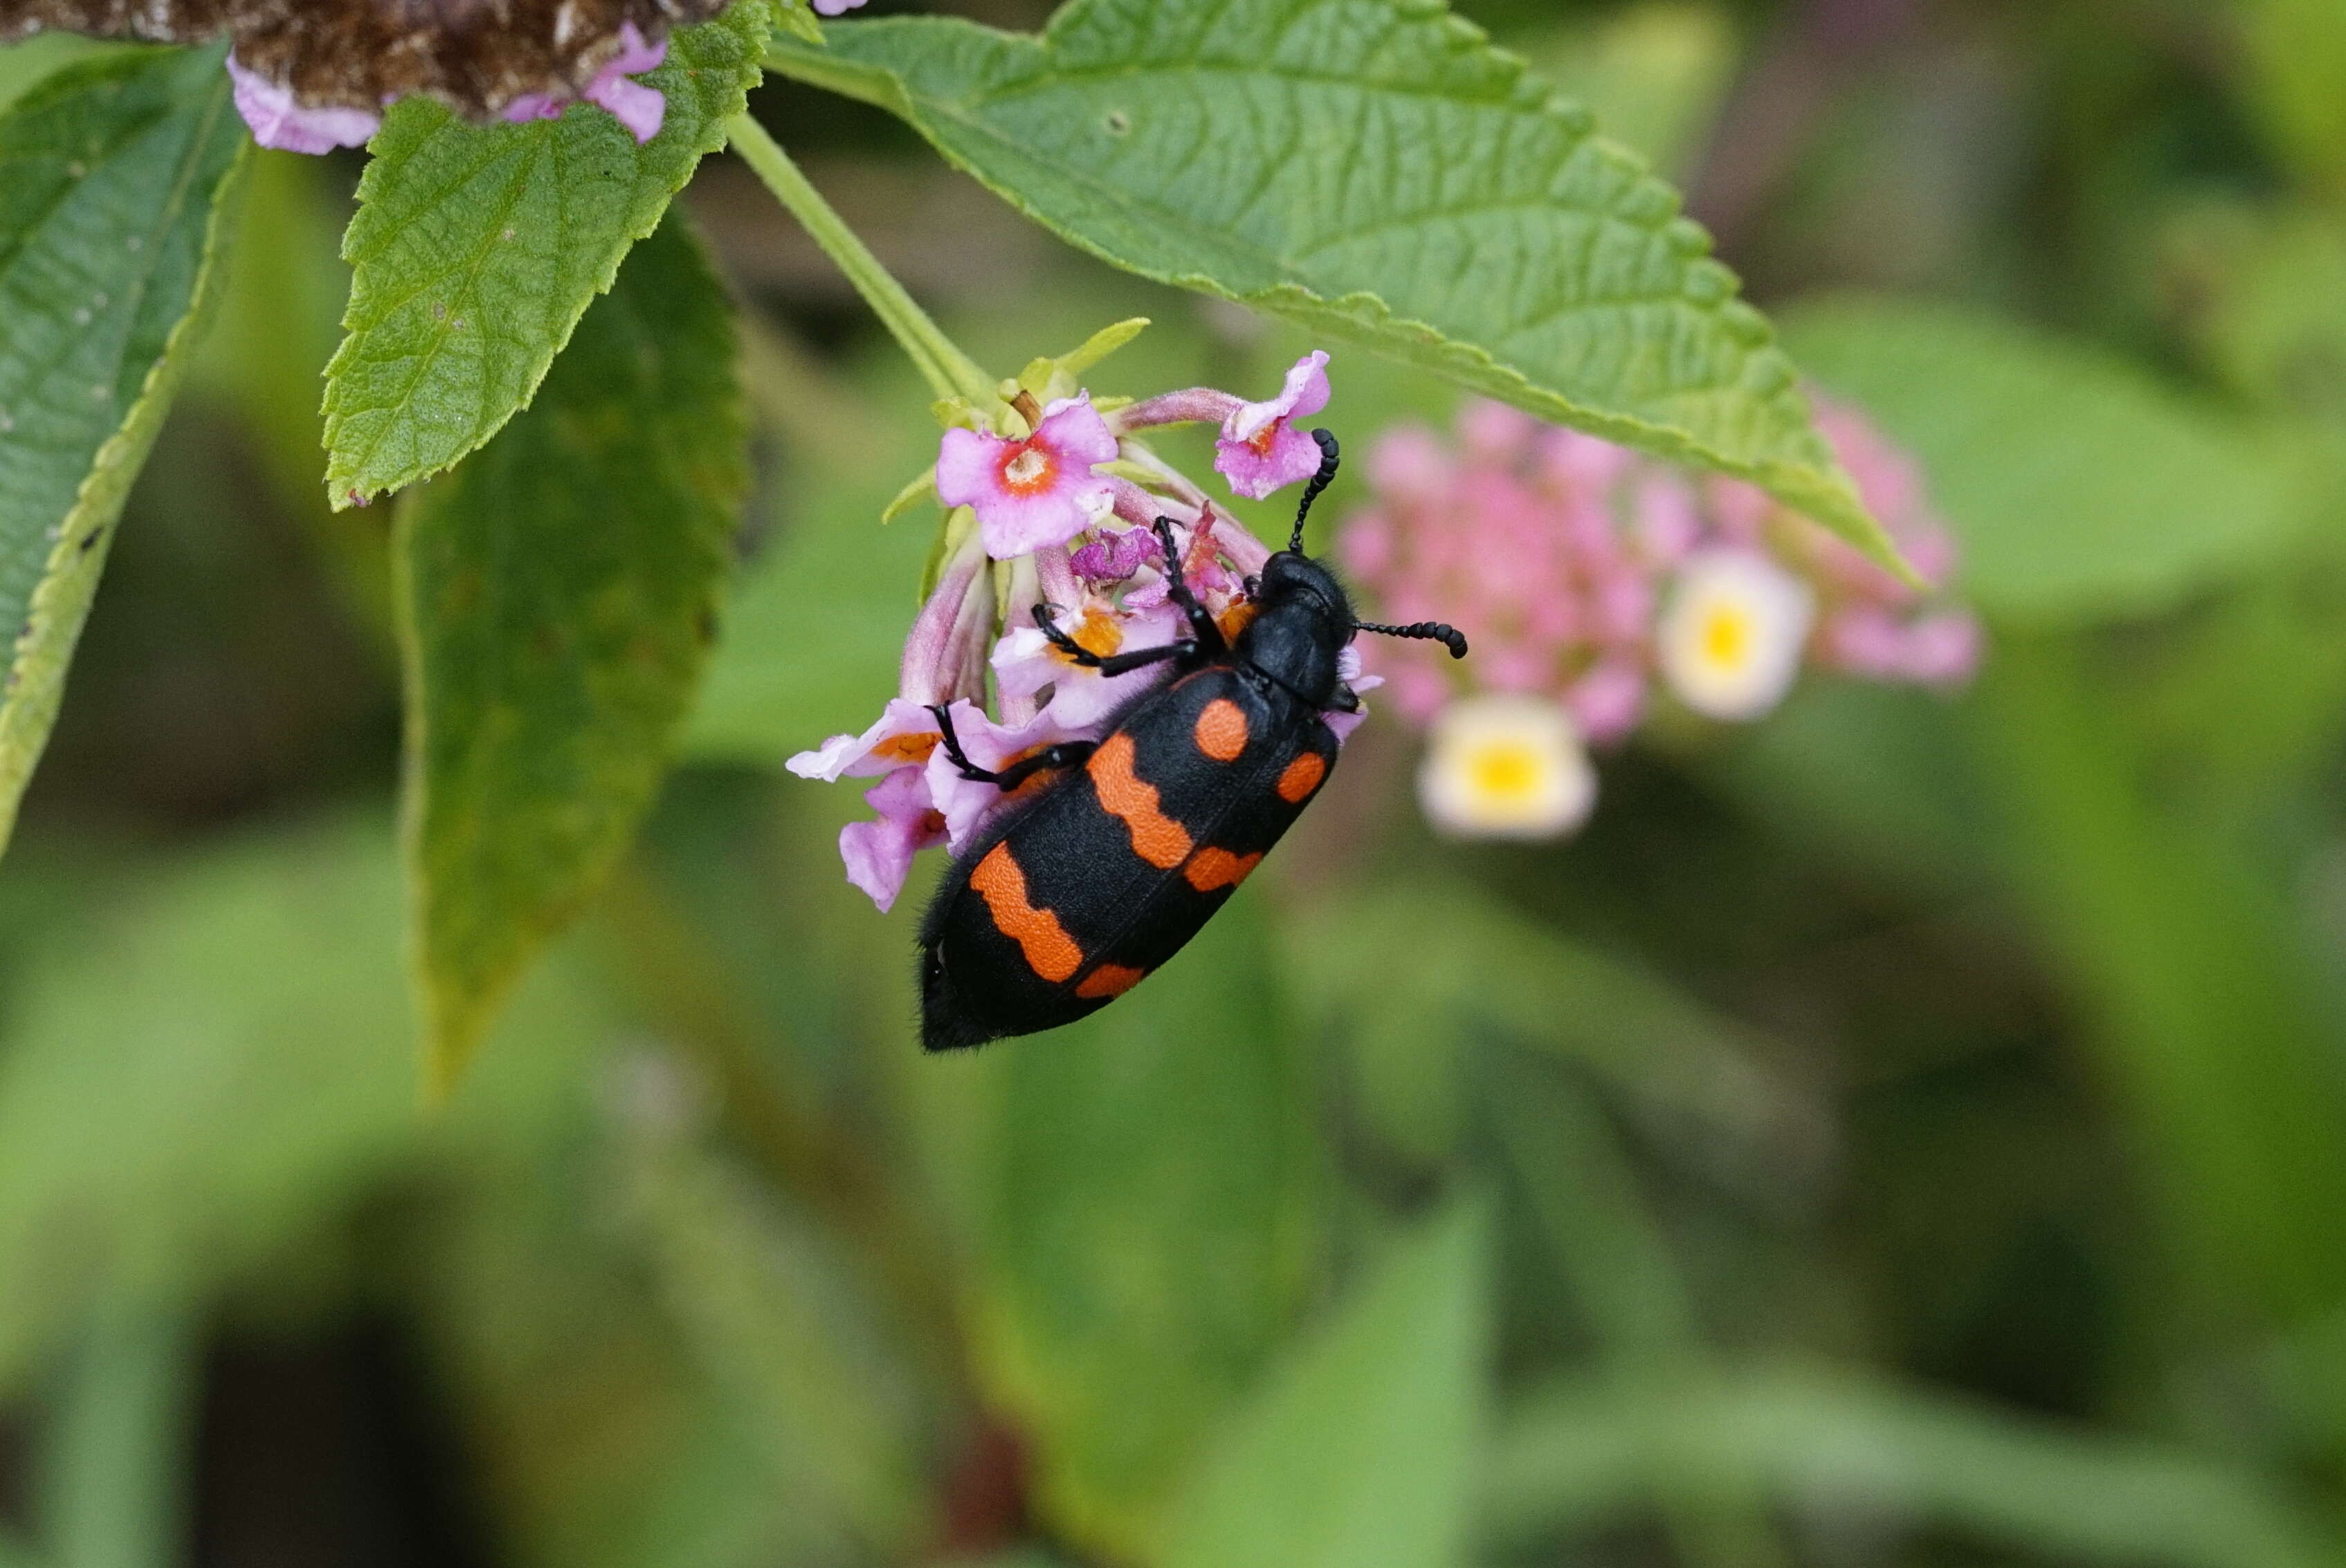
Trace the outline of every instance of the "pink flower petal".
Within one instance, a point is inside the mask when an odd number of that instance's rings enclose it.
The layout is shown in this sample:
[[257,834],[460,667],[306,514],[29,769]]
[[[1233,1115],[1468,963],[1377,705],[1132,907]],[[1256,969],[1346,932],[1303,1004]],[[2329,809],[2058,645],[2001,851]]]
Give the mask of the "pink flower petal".
[[848,881],[870,896],[882,913],[890,910],[900,892],[917,851],[945,840],[942,818],[932,803],[923,769],[905,766],[891,772],[864,797],[879,814],[877,820],[850,823],[842,830],[839,846]]
[[1319,446],[1307,433],[1282,422],[1256,441],[1235,440],[1226,435],[1218,440],[1214,467],[1229,480],[1233,494],[1251,499],[1263,499],[1287,485],[1309,479],[1316,471],[1322,457]]
[[797,776],[830,782],[843,777],[869,777],[926,762],[936,747],[939,728],[934,716],[922,704],[900,697],[889,701],[880,720],[861,735],[835,735],[821,748],[793,755],[784,765]]
[[227,61],[236,106],[260,147],[307,154],[322,154],[336,147],[362,147],[381,126],[380,115],[344,107],[303,108],[296,101],[291,89],[245,67],[231,55]]
[[[1060,723],[1046,710],[1026,725],[1009,727],[997,724],[973,702],[954,703],[951,709],[957,738],[974,765],[990,770],[1001,770],[1039,747],[1090,737]],[[942,746],[929,760],[925,778],[929,794],[944,822],[950,848],[957,855],[976,837],[997,812],[1019,798],[1015,793],[1005,794],[994,782],[964,779]]]
[[1091,472],[1092,464],[1115,458],[1117,442],[1085,394],[1051,403],[1030,438],[1015,442],[984,433],[957,428],[944,433],[937,464],[937,494],[947,506],[969,505],[975,511],[985,552],[996,559],[1009,559],[1048,546],[1065,545],[1108,514],[1115,504],[1115,482]]
[[666,98],[660,91],[619,76],[599,76],[589,88],[586,97],[610,112],[640,145],[656,137],[665,120]]
[[1324,371],[1330,358],[1324,351],[1314,351],[1296,362],[1287,373],[1280,395],[1265,402],[1243,404],[1225,420],[1224,436],[1231,440],[1249,443],[1275,423],[1308,417],[1325,409],[1331,398],[1331,386]]

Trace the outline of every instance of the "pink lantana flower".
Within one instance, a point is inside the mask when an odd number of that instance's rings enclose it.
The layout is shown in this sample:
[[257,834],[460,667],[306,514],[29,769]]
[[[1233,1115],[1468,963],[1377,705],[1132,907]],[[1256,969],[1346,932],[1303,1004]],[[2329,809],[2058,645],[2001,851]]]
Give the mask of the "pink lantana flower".
[[1030,435],[1017,441],[960,427],[944,432],[936,465],[936,494],[947,506],[969,505],[974,511],[987,555],[1004,561],[1047,546],[1065,545],[1100,522],[1114,510],[1115,484],[1093,473],[1093,465],[1116,459],[1118,443],[1085,393],[1048,404]]
[[838,842],[848,881],[869,896],[882,913],[890,910],[899,895],[917,851],[946,841],[945,818],[933,805],[924,768],[906,766],[893,769],[864,796],[877,814],[875,820],[846,824]]
[[[663,93],[627,78],[654,69],[666,62],[668,40],[648,45],[633,23],[624,24],[619,34],[621,51],[601,67],[580,97],[608,111],[642,144],[653,139],[664,122],[666,104]],[[527,94],[508,104],[502,117],[513,122],[558,118],[576,99],[562,94]]]
[[[1392,697],[1405,716],[1437,731],[1454,709],[1504,698],[1486,714],[1559,716],[1575,746],[1617,746],[1639,725],[1658,684],[1686,707],[1723,720],[1751,720],[1772,709],[1804,666],[1889,681],[1951,687],[1970,677],[1981,655],[1979,621],[1943,589],[1954,564],[1953,540],[1929,510],[1918,466],[1853,411],[1819,401],[1818,423],[1904,557],[1936,588],[1919,591],[1753,485],[1715,478],[1695,481],[1623,448],[1491,402],[1466,403],[1450,441],[1415,425],[1389,432],[1368,447],[1363,466],[1374,500],[1342,526],[1336,551],[1364,594],[1394,620],[1446,619],[1473,639],[1475,662],[1455,667],[1422,644],[1372,645],[1370,656],[1392,676]],[[1557,813],[1545,831],[1571,831],[1578,813]]]
[[1317,349],[1290,367],[1280,394],[1269,402],[1241,404],[1223,418],[1214,465],[1229,481],[1235,494],[1260,500],[1285,486],[1311,477],[1322,459],[1318,444],[1294,422],[1321,412],[1331,400],[1331,387],[1325,370],[1330,356]]

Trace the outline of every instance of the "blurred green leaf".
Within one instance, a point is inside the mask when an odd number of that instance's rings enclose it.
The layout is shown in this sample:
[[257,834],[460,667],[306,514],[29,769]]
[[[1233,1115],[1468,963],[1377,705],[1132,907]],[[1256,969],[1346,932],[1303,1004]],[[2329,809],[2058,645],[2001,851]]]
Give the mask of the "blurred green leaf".
[[0,47],[0,111],[4,111],[23,94],[66,65],[105,50],[107,46],[69,33],[45,33]]
[[[1595,1340],[1599,1358],[1625,1380],[1676,1381],[1703,1374],[1710,1359],[1696,1306],[1618,1137],[1591,1098],[1512,1053],[1499,1053],[1484,1064],[1489,1122],[1516,1177],[1515,1187]],[[1684,1493],[1666,1481],[1657,1492],[1671,1539],[1687,1563],[1729,1568],[1760,1568],[1788,1561],[1752,1477],[1739,1494],[1726,1483]]]
[[397,546],[401,631],[409,669],[408,833],[430,1083],[438,1091],[454,1083],[515,977],[604,879],[653,799],[705,658],[729,558],[729,540],[747,484],[746,443],[729,301],[681,221],[666,224],[639,245],[610,293],[596,303],[534,406],[476,459],[403,506]]
[[82,1344],[74,1351],[38,1466],[40,1515],[47,1558],[58,1568],[170,1568],[178,1562],[189,1522],[189,1468],[194,1437],[199,1344],[194,1315],[184,1307],[107,1302],[91,1316]]
[[1592,110],[1604,135],[1637,151],[1664,173],[1682,171],[1699,149],[1734,76],[1737,41],[1732,20],[1720,6],[1699,0],[1650,0],[1562,26],[1545,36],[1510,41],[1564,94]]
[[512,1022],[515,1048],[429,1124],[416,1112],[411,1028],[400,973],[400,893],[388,823],[371,817],[301,834],[259,839],[150,870],[136,893],[56,934],[25,960],[0,1059],[0,1387],[11,1387],[60,1325],[104,1292],[126,1300],[190,1301],[300,1235],[366,1185],[445,1141],[513,1137],[544,1114],[547,1073],[565,1074],[600,1025],[563,985],[535,986]]
[[1389,354],[1551,419],[1661,454],[1748,477],[1889,560],[1889,546],[1812,426],[1791,368],[1671,188],[1471,26],[1437,5],[1387,0],[1271,0],[1246,6],[1178,0],[1145,6],[1072,0],[1040,36],[1010,35],[950,17],[898,17],[833,29],[827,50],[781,41],[769,56],[776,69],[896,112],[995,193],[1071,243],[1138,274],[1253,306]]
[[758,762],[772,768],[833,733],[861,730],[897,686],[903,638],[919,606],[913,594],[930,543],[933,514],[917,514],[882,528],[878,514],[904,475],[934,458],[935,429],[923,412],[917,422],[875,420],[871,441],[842,451],[794,442],[771,504],[780,514],[780,536],[738,577],[722,620],[719,642],[686,730],[682,748],[696,759]]
[[2334,194],[2346,190],[2346,13],[2331,0],[2242,0],[2239,8],[2251,109],[2259,117],[2284,156],[2296,161],[2303,176]]
[[16,808],[55,723],[69,665],[126,498],[168,411],[215,281],[233,184],[248,143],[216,50],[121,53],[66,68],[25,96],[0,120],[0,626],[15,628],[0,718],[0,846],[13,830]]
[[2169,219],[2160,237],[2166,286],[2188,338],[2208,370],[2237,392],[2279,412],[2307,417],[2333,432],[2346,427],[2346,225],[2327,210],[2226,200],[2192,203]]
[[1283,1337],[1300,1306],[1316,1257],[1317,1178],[1310,1086],[1300,1046],[1281,1021],[1256,901],[1241,892],[1182,953],[1118,1006],[1006,1052],[985,1257],[974,1322],[975,1357],[997,1400],[1029,1429],[1035,1444],[1036,1498],[1055,1529],[1116,1556],[1134,1557],[1150,1538],[1182,1473]]
[[1447,1148],[1462,1125],[1459,1052],[1484,1030],[1583,1063],[1642,1108],[1699,1125],[1707,1143],[1769,1149],[1771,1164],[1797,1163],[1818,1135],[1818,1111],[1762,1067],[1759,1035],[1690,1000],[1651,974],[1561,936],[1464,885],[1423,878],[1403,888],[1365,888],[1319,902],[1309,918],[1290,923],[1290,971],[1321,1014],[1341,1028],[1362,1075],[1368,1109],[1413,1152],[1426,1156]]
[[580,103],[556,120],[475,127],[434,100],[415,95],[392,107],[374,140],[343,252],[354,270],[343,343],[329,366],[326,393],[327,490],[334,507],[361,503],[444,470],[487,441],[529,402],[595,297],[609,288],[632,244],[650,234],[702,157],[724,145],[724,121],[742,109],[770,25],[766,0],[741,0],[716,22],[672,33],[666,64],[640,79],[666,95],[666,117],[660,134],[641,147],[613,115]]
[[506,1139],[468,1169],[442,1173],[450,1193],[414,1225],[403,1303],[432,1356],[434,1380],[462,1414],[469,1486],[491,1517],[505,1559],[530,1568],[768,1568],[809,1544],[796,1494],[779,1488],[724,1380],[707,1379],[658,1299],[639,1234],[613,1218],[627,1210],[629,1161],[607,1125],[612,1113],[632,1114],[648,1088],[639,1072],[615,1070],[648,1054],[607,1063],[596,1079],[556,1088],[563,1114],[536,1140]]
[[1163,1548],[1153,1556],[1161,1568],[1461,1568],[1468,1561],[1473,1481],[1483,1457],[1489,1347],[1490,1225],[1480,1204],[1457,1202],[1391,1245],[1369,1278],[1283,1359],[1259,1395],[1229,1424],[1165,1523]]
[[2042,623],[2146,615],[2272,559],[2309,522],[2311,499],[2301,453],[2158,385],[2123,360],[2054,340],[1972,309],[1913,300],[1848,298],[1810,303],[1786,314],[1786,340],[1828,391],[1854,401],[1923,461],[1933,502],[1953,527],[1964,548],[1957,585],[1997,617]]
[[2332,1541],[2253,1473],[2135,1439],[2094,1438],[2068,1429],[1843,1373],[1787,1369],[1744,1372],[1726,1381],[1682,1386],[1591,1383],[1559,1386],[1528,1397],[1506,1415],[1483,1481],[1489,1531],[1502,1543],[1592,1533],[1644,1511],[1659,1487],[1726,1492],[1758,1474],[1772,1496],[1826,1518],[1845,1510],[1877,1529],[1884,1520],[1960,1532],[2006,1548],[2061,1561],[2189,1568],[2304,1568],[2332,1560]]
[[901,1347],[889,1342],[887,1311],[852,1271],[837,1245],[779,1195],[762,1190],[718,1158],[669,1137],[645,1140],[636,1157],[635,1207],[665,1298],[712,1385],[727,1390],[752,1442],[793,1500],[811,1533],[835,1538],[829,1555],[857,1550],[893,1561],[922,1533],[920,1410]]
[[2346,1257],[2331,1243],[2346,1227],[2346,1074],[2338,1054],[2339,1023],[2319,1002],[2310,970],[2276,891],[2182,815],[2163,809],[2116,711],[2113,693],[2088,678],[2078,648],[2054,638],[2005,639],[1980,687],[1981,741],[2011,826],[2011,873],[2034,899],[2053,953],[2091,1013],[2086,1035],[2131,1128],[2133,1150],[2197,1298],[2189,1306],[2233,1329],[2243,1312],[2276,1327],[2346,1301]]

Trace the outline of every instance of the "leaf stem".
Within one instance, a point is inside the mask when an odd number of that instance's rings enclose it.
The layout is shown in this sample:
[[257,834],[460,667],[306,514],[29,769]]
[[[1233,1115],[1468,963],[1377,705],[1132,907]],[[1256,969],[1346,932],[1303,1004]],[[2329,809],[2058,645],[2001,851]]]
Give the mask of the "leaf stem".
[[744,111],[728,123],[733,145],[770,189],[846,275],[918,368],[938,398],[965,397],[984,409],[999,402],[995,380],[948,339],[808,180],[793,161],[750,115]]

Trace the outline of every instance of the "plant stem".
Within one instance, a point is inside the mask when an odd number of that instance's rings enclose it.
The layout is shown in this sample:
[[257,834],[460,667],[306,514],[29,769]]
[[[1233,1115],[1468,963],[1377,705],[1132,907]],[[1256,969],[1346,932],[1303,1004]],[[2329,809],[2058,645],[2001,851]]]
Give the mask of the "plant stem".
[[995,381],[948,339],[808,180],[784,151],[746,111],[729,121],[729,130],[733,145],[780,203],[793,215],[849,279],[913,361],[939,398],[963,397],[985,409],[999,402]]

